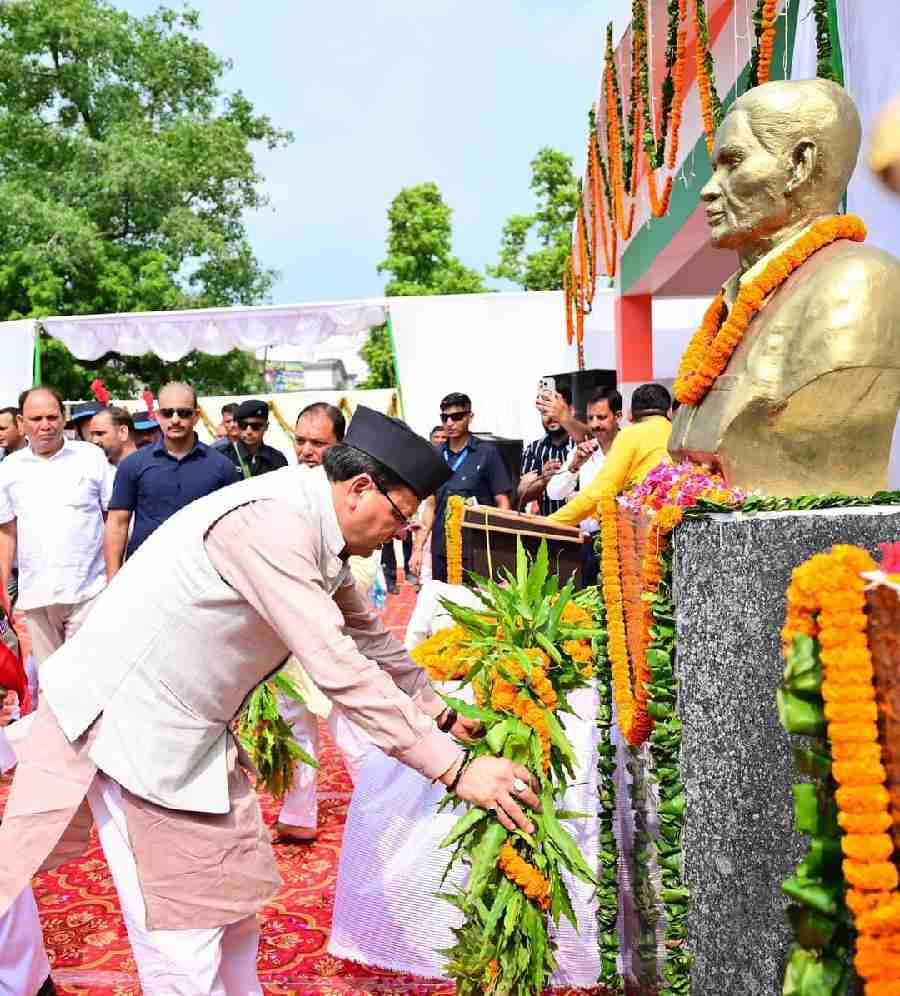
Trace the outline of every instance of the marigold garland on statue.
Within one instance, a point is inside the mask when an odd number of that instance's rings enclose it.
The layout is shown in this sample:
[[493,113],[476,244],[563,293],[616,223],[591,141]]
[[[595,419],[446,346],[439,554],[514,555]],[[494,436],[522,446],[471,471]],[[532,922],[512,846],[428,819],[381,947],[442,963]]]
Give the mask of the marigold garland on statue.
[[722,294],[717,295],[709,307],[699,328],[692,338],[680,362],[674,389],[675,396],[683,404],[698,405],[725,369],[753,319],[773,293],[816,252],[839,239],[849,239],[859,242],[866,240],[865,224],[853,214],[825,218],[813,224],[806,232],[769,262],[758,276],[742,284],[729,313]]

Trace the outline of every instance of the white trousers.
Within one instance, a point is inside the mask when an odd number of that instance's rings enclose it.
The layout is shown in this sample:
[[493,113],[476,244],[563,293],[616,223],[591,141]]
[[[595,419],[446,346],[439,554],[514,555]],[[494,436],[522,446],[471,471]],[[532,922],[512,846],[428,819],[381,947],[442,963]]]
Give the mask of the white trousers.
[[50,974],[50,965],[45,951],[35,898],[31,888],[27,886],[0,919],[0,996],[34,996]]
[[[50,973],[50,965],[45,951],[36,903],[31,888],[27,887],[0,918],[0,996],[34,996]],[[9,770],[16,765],[16,757],[7,731],[13,727],[0,728],[0,773]]]
[[103,850],[114,880],[143,990],[144,996],[261,996],[262,992],[256,970],[256,962],[259,934],[256,916],[249,916],[225,927],[212,929],[147,930],[144,903],[135,861],[130,845],[119,784],[98,772],[87,796]]
[[[287,825],[312,829],[317,828],[318,810],[317,785],[317,769],[303,763],[295,765],[293,787],[285,796],[278,820]],[[373,746],[371,741],[337,706],[332,706],[327,722],[330,733],[345,761],[352,781],[356,781],[365,756]],[[319,759],[319,740],[318,717],[302,704],[284,696],[279,696],[279,705],[284,719],[291,724],[295,740],[312,758]]]

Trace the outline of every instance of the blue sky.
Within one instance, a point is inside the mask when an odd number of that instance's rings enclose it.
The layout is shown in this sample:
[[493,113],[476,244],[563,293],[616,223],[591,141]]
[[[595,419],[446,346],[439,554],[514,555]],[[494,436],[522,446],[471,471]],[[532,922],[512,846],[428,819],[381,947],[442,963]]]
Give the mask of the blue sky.
[[[601,71],[606,24],[612,19],[618,36],[629,20],[630,0],[531,2],[527,0],[395,0],[310,2],[306,0],[192,0],[202,17],[202,40],[235,63],[225,86],[243,91],[277,126],[294,131],[295,142],[285,149],[257,154],[271,206],[247,219],[251,238],[260,260],[282,273],[271,298],[277,304],[380,295],[384,283],[374,267],[384,256],[387,206],[401,187],[429,180],[437,183],[454,213],[454,251],[466,264],[481,269],[496,258],[502,226],[508,215],[531,210],[529,162],[539,147],[547,144],[573,154],[580,169],[588,111]],[[142,15],[158,6],[149,0],[117,0],[117,6]]]

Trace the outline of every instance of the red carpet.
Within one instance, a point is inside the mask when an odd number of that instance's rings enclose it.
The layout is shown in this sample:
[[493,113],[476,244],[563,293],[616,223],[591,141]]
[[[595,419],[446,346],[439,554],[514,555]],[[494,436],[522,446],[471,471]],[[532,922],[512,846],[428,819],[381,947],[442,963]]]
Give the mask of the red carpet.
[[[340,757],[323,728],[323,749],[319,782],[320,816],[319,837],[312,846],[275,846],[284,885],[273,903],[261,911],[262,935],[258,963],[265,993],[299,996],[445,996],[455,993],[453,984],[416,979],[372,969],[329,956],[326,949],[332,913],[337,866],[351,786]],[[138,996],[141,992],[110,873],[96,841],[82,859],[36,878],[34,886],[57,991],[82,996]],[[415,598],[412,587],[401,584],[400,595],[389,597],[384,615],[387,624],[401,637]],[[267,823],[273,823],[279,806],[266,796],[261,801]],[[0,779],[0,810],[5,802],[10,779]]]

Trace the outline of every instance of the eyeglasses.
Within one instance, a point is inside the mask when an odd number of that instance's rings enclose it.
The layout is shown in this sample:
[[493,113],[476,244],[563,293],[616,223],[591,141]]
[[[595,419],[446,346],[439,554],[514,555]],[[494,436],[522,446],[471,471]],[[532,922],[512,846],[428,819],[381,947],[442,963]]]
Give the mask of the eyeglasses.
[[194,416],[197,410],[193,408],[180,408],[160,408],[158,409],[160,416],[167,419],[171,419],[177,414],[180,419],[188,419]]
[[385,497],[390,504],[393,510],[395,518],[402,527],[410,530],[414,524],[414,519],[406,517],[386,491],[375,482],[373,480],[373,484],[377,491]]
[[254,431],[261,431],[265,428],[267,423],[263,422],[252,422],[245,420],[238,420],[238,425],[240,429],[250,429]]
[[440,420],[442,423],[448,421],[455,423],[459,422],[468,416],[472,414],[471,411],[464,411],[460,412],[440,412]]

